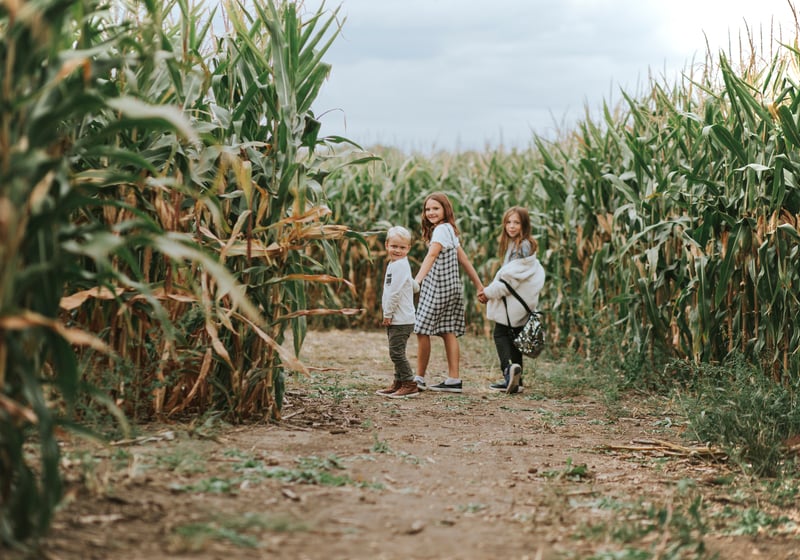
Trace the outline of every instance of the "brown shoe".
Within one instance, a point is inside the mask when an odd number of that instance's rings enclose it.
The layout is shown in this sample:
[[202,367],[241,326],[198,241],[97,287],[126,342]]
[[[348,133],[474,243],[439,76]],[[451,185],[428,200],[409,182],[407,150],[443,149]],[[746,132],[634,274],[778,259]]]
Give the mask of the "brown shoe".
[[419,395],[420,391],[415,381],[411,380],[413,381],[402,382],[400,387],[397,391],[393,393],[387,396],[394,399],[399,398],[406,398],[415,397]]
[[378,390],[374,393],[380,396],[388,396],[392,394],[401,388],[402,382],[395,379],[392,385],[383,389]]

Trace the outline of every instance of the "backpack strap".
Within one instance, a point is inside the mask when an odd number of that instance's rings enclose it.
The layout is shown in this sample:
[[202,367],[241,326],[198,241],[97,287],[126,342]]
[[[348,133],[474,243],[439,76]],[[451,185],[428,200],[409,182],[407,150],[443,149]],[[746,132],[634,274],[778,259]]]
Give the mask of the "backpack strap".
[[508,312],[508,308],[507,304],[506,297],[503,297],[502,300],[504,304],[506,314],[507,318],[507,323],[509,328],[513,328],[511,324],[510,317]]
[[[504,280],[500,279],[498,280],[503,283],[514,297],[518,300],[527,311],[530,316],[533,312],[527,304],[516,291],[512,288],[510,284]],[[506,312],[508,315],[507,305],[506,303]],[[505,297],[504,300],[505,305]]]

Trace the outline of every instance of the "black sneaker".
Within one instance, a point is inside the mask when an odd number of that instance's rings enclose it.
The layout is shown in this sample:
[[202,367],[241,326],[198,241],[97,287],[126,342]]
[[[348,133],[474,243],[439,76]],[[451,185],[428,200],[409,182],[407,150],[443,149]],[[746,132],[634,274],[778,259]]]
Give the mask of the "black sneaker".
[[422,379],[418,379],[414,378],[416,379],[414,380],[418,387],[419,391],[423,391],[427,389],[427,387],[426,382]]
[[460,381],[455,384],[446,384],[443,380],[443,382],[429,387],[431,391],[441,392],[462,393],[462,382]]
[[489,386],[490,390],[512,394],[516,393],[520,393],[524,391],[524,387],[520,384],[515,391],[509,391],[506,381],[502,381],[500,382],[494,383]]
[[521,380],[521,375],[522,369],[520,365],[515,363],[512,363],[509,368],[509,374],[508,385],[505,391],[509,394],[517,393],[520,386]]

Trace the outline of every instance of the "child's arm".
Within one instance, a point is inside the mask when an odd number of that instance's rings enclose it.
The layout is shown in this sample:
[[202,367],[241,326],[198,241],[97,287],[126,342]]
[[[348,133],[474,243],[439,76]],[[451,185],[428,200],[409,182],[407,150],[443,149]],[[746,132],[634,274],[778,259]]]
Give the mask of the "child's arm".
[[470,262],[465,252],[460,245],[457,249],[457,256],[459,262],[466,272],[468,276],[475,286],[479,293],[483,289],[483,286],[476,271]]
[[506,285],[496,279],[483,288],[483,295],[486,300],[491,300],[500,299],[509,296],[510,292],[506,286]]
[[424,259],[416,276],[415,275],[415,280],[418,284],[422,283],[424,279],[430,271],[435,261],[442,249],[442,245],[437,242],[431,242],[428,252]]

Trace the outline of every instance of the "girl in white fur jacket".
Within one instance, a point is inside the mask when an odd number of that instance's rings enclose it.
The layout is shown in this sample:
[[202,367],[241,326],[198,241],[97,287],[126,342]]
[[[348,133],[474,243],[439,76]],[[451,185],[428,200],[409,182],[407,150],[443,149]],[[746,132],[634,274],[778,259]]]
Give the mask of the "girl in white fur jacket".
[[487,318],[495,322],[493,336],[504,380],[490,385],[490,389],[502,391],[510,394],[521,391],[522,367],[522,353],[514,346],[513,341],[527,320],[527,311],[502,281],[507,282],[533,310],[537,309],[539,296],[545,282],[545,272],[536,255],[538,245],[531,235],[530,217],[526,209],[519,207],[512,207],[503,215],[503,228],[500,238],[500,254],[503,258],[503,265],[495,276],[494,280],[478,294],[479,300],[487,304]]

